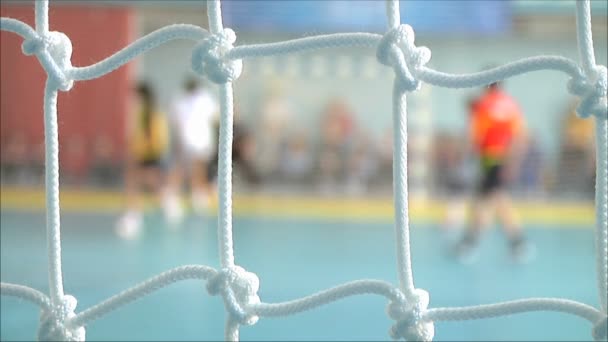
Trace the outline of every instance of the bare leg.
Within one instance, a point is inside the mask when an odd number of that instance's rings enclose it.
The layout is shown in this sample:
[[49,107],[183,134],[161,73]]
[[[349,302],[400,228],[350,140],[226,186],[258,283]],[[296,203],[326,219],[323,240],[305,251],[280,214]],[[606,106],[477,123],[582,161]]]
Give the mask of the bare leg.
[[207,165],[206,161],[202,160],[193,161],[191,171],[190,177],[191,179],[192,191],[195,191],[203,193],[207,193],[209,190],[209,186],[207,180]]
[[210,197],[210,187],[207,175],[207,162],[204,160],[197,160],[192,163],[190,179],[191,180],[192,204],[194,210],[200,213],[205,211],[209,207]]
[[163,209],[165,218],[170,228],[176,228],[183,218],[183,209],[180,202],[180,197],[183,180],[184,167],[183,155],[178,152],[176,158],[172,161],[173,163],[166,176],[163,177],[162,173],[159,172],[159,186],[158,191]]
[[489,223],[492,216],[493,198],[490,194],[479,194],[473,201],[470,214],[470,220],[466,230],[461,240],[456,247],[456,252],[462,263],[470,263],[474,261],[475,257],[475,252],[481,232]]
[[183,172],[184,174],[183,166],[184,162],[180,155],[173,163],[168,174],[168,179],[167,181],[169,190],[174,192],[175,194],[179,194],[183,183]]
[[132,239],[137,237],[141,231],[142,219],[142,205],[139,193],[141,175],[134,161],[129,161],[126,166],[125,175],[126,213],[117,221],[116,231],[119,236],[125,239]]
[[140,195],[138,190],[140,186],[138,179],[139,179],[138,174],[139,173],[137,167],[134,162],[128,162],[126,167],[125,174],[125,189],[126,205],[127,211],[142,211],[142,204]]
[[480,195],[479,197],[475,198],[472,204],[470,221],[467,229],[465,237],[471,237],[475,241],[477,240],[482,231],[489,223],[492,217],[493,201],[493,197],[490,195]]
[[512,257],[519,262],[525,262],[533,257],[534,253],[534,247],[526,241],[525,237],[521,228],[521,225],[515,211],[510,198],[506,192],[501,191],[496,194],[496,204],[497,214],[504,231],[509,241]]
[[504,191],[500,190],[495,195],[494,201],[496,210],[497,216],[507,237],[511,240],[517,239],[521,238],[522,234],[520,223],[515,211],[511,200],[508,194]]
[[142,177],[145,181],[147,188],[152,190],[157,200],[162,200],[161,194],[164,187],[162,183],[162,176],[161,171],[157,168],[149,168],[143,171]]

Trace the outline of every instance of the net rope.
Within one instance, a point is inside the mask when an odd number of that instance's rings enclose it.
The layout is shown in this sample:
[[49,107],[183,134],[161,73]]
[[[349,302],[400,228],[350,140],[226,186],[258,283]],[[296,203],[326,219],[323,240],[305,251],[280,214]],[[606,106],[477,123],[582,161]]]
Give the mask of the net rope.
[[[344,33],[315,36],[273,43],[235,46],[236,34],[223,26],[220,0],[207,0],[209,31],[195,25],[177,24],[167,26],[138,39],[118,52],[90,66],[76,67],[71,65],[72,46],[69,37],[60,32],[49,31],[48,0],[36,0],[35,5],[35,29],[16,19],[0,17],[0,29],[13,32],[24,38],[22,48],[23,54],[36,56],[47,74],[44,98],[46,221],[49,274],[49,296],[27,286],[2,282],[1,295],[18,297],[38,305],[41,310],[38,340],[85,340],[85,326],[94,320],[144,296],[178,281],[193,279],[206,281],[208,294],[221,296],[227,312],[225,331],[225,340],[239,340],[240,325],[254,325],[259,318],[291,315],[355,295],[372,294],[388,298],[387,314],[395,322],[389,332],[394,339],[431,341],[434,336],[434,322],[479,319],[533,311],[558,311],[578,316],[592,323],[591,334],[596,341],[606,340],[607,331],[608,241],[608,147],[607,68],[596,65],[591,30],[590,1],[576,1],[577,36],[580,64],[560,56],[539,56],[521,59],[486,71],[468,74],[448,74],[425,66],[432,56],[429,48],[416,46],[414,31],[410,26],[401,24],[398,0],[386,0],[387,30],[384,35],[368,33]],[[583,118],[594,117],[596,122],[597,169],[596,186],[596,269],[600,308],[561,298],[530,298],[490,304],[464,307],[429,308],[429,293],[415,287],[411,265],[407,186],[407,94],[418,90],[422,82],[441,87],[456,88],[477,87],[537,70],[554,70],[569,74],[568,91],[581,99],[577,112]],[[263,303],[257,294],[260,285],[258,276],[235,264],[232,235],[232,191],[233,83],[239,76],[243,67],[242,59],[295,53],[348,46],[355,46],[375,49],[378,62],[394,69],[393,102],[393,176],[398,286],[382,280],[363,279],[350,282],[294,300],[277,303]],[[220,121],[218,187],[219,197],[218,223],[220,268],[198,265],[186,265],[166,271],[81,312],[76,313],[76,298],[64,293],[61,263],[57,105],[58,91],[70,91],[74,82],[97,78],[109,73],[149,50],[177,38],[198,42],[192,53],[192,70],[218,84],[221,108]]]

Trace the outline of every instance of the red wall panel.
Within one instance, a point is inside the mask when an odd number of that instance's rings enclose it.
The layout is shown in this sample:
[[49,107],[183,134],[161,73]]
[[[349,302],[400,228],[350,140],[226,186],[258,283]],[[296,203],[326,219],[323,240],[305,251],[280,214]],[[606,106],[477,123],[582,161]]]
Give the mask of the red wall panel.
[[[99,79],[77,82],[69,93],[60,92],[58,112],[61,170],[76,176],[83,176],[95,155],[94,148],[99,139],[104,139],[112,144],[112,159],[117,162],[123,158],[124,131],[125,119],[128,111],[129,91],[133,77],[133,65],[129,64]],[[23,55],[21,50],[22,38],[12,33],[1,31],[0,39],[0,141],[5,142],[17,134],[24,135],[30,151],[34,151],[43,141],[43,90],[46,76],[36,57]],[[63,5],[51,5],[49,12],[50,30],[63,32],[71,39],[73,47],[72,65],[77,66],[89,65],[106,57],[125,46],[134,39],[135,25],[133,9],[126,7],[103,7]],[[34,2],[27,5],[0,5],[0,15],[21,20],[30,25],[34,24]]]

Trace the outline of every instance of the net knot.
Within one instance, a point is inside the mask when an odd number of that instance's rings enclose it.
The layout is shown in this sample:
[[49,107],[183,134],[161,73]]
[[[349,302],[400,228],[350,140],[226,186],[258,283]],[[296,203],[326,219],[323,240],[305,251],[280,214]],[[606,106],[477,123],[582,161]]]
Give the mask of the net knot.
[[410,92],[420,89],[421,82],[415,78],[415,73],[431,60],[431,51],[425,47],[416,47],[414,43],[415,41],[415,35],[411,26],[407,25],[399,25],[386,33],[379,42],[376,55],[379,62],[394,69],[400,88],[405,91]]
[[608,75],[607,68],[601,65],[596,67],[594,75],[589,79],[581,75],[580,76],[571,78],[568,84],[568,89],[571,94],[581,97],[581,100],[576,110],[579,117],[584,118],[594,115],[599,118],[601,117],[608,118],[607,90],[608,88]]
[[204,39],[194,48],[192,56],[192,69],[199,74],[206,77],[215,83],[220,84],[231,82],[238,78],[242,71],[242,59],[229,60],[225,55],[233,48],[233,44],[236,40],[236,35],[233,30],[226,28],[220,33],[213,34]]
[[605,315],[605,316],[596,322],[593,328],[592,334],[594,339],[597,341],[604,341],[607,339],[608,329],[608,316]]
[[[73,80],[66,76],[66,71],[71,69],[72,44],[68,36],[61,32],[52,31],[43,36],[35,36],[24,41],[22,45],[22,50],[25,55],[36,55],[39,59],[50,79],[54,81],[59,89],[66,91],[70,90],[73,86]],[[56,65],[56,68],[52,66],[50,62],[43,56],[46,51]]]
[[391,337],[396,340],[402,338],[407,341],[432,341],[434,334],[434,326],[433,322],[426,321],[423,317],[427,309],[429,302],[429,293],[421,289],[416,289],[409,305],[404,301],[392,301],[387,308],[388,315],[397,322],[391,328],[390,333]]
[[38,36],[34,36],[34,37],[24,40],[22,44],[22,51],[24,54],[28,56],[36,54],[41,52],[45,49],[48,44],[46,42],[42,37]]
[[260,299],[256,292],[259,290],[259,279],[256,274],[247,271],[239,266],[232,266],[221,270],[208,280],[207,287],[209,294],[214,295],[222,294],[225,306],[230,315],[241,324],[248,325],[254,325],[259,319],[258,315],[247,313],[248,306],[260,303]]
[[40,324],[38,330],[38,341],[85,341],[85,327],[80,327],[68,328],[67,322],[75,316],[74,311],[78,301],[71,295],[64,296],[59,304],[54,306],[51,310],[42,310],[40,320]]

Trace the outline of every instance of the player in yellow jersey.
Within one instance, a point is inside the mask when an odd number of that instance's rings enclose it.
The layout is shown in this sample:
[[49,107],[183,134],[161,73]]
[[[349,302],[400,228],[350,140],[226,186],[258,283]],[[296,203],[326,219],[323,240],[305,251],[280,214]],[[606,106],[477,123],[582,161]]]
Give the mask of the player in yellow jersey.
[[169,135],[165,116],[157,110],[154,94],[150,86],[141,82],[134,90],[137,101],[137,108],[127,122],[127,134],[126,141],[128,146],[125,179],[126,203],[127,208],[126,213],[119,219],[116,229],[119,236],[128,239],[137,237],[141,231],[143,216],[143,206],[140,194],[144,189],[156,192],[160,196],[164,190],[165,176],[163,169],[163,162],[168,149]]

